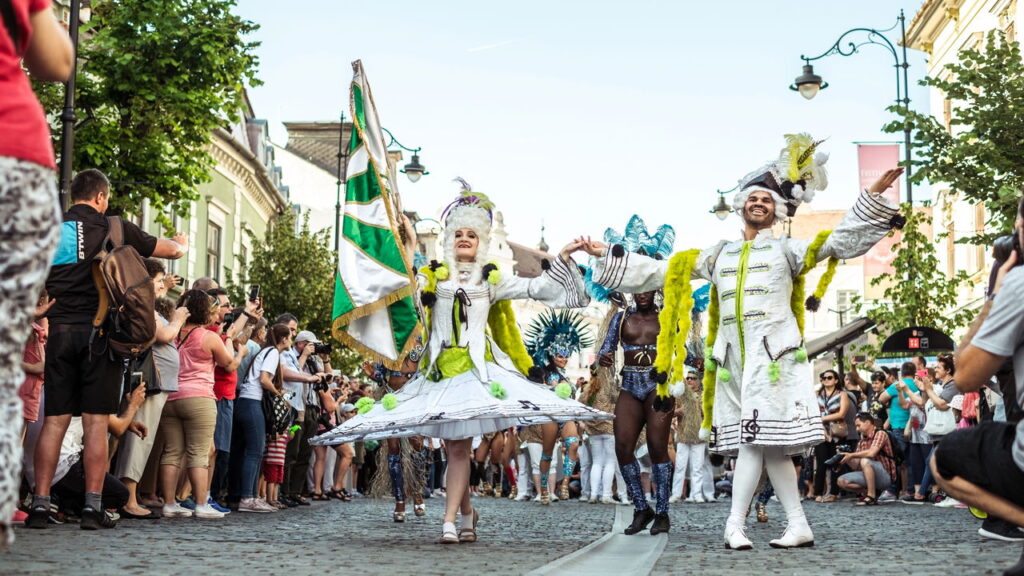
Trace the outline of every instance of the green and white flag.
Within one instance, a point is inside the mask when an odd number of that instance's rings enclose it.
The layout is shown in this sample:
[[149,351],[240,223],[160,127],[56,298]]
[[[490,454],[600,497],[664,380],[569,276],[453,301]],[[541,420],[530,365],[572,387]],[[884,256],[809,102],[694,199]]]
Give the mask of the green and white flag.
[[390,166],[377,113],[361,61],[353,62],[354,75],[351,87],[350,108],[353,125],[350,141],[344,209],[333,310],[333,335],[358,352],[397,371],[416,343],[421,331],[414,299],[415,273],[406,263],[403,246],[398,233],[400,218],[394,167]]

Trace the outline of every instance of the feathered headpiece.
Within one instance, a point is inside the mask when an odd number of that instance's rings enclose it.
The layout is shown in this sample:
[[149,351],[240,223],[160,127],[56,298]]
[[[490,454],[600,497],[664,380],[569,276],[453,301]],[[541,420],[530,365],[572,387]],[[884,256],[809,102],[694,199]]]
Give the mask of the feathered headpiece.
[[637,215],[633,215],[628,222],[622,234],[611,228],[605,229],[604,238],[606,243],[622,245],[625,250],[643,254],[660,260],[668,258],[672,253],[676,235],[674,229],[666,224],[660,226],[653,235],[649,233],[648,229],[642,218]]
[[782,149],[779,158],[750,173],[740,180],[740,187],[733,199],[733,207],[737,214],[741,214],[745,203],[750,193],[757,190],[767,191],[772,195],[776,205],[776,217],[781,220],[793,217],[800,204],[812,201],[816,191],[824,190],[828,186],[827,172],[824,166],[828,159],[828,154],[817,151],[817,147],[825,140],[815,140],[807,133],[785,135],[786,147]]
[[535,364],[542,366],[549,362],[549,357],[560,356],[566,357],[592,345],[594,340],[583,316],[574,310],[563,310],[559,311],[547,310],[531,322],[526,333],[527,351],[534,360]]
[[444,223],[444,253],[446,262],[452,270],[456,270],[455,245],[455,232],[460,229],[467,228],[475,232],[479,241],[474,271],[473,278],[480,278],[482,270],[486,264],[493,216],[494,204],[485,194],[473,191],[470,185],[463,178],[455,178],[461,185],[460,195],[443,211],[441,219]]
[[[676,236],[674,228],[666,224],[659,227],[654,234],[650,234],[646,225],[642,218],[637,215],[633,215],[628,222],[622,234],[612,228],[605,229],[604,238],[605,242],[610,245],[621,245],[625,250],[649,256],[659,260],[667,259],[672,253]],[[586,267],[585,272],[585,285],[590,296],[600,302],[607,302],[612,301],[620,306],[624,301],[621,295],[598,284],[593,281],[591,267]]]

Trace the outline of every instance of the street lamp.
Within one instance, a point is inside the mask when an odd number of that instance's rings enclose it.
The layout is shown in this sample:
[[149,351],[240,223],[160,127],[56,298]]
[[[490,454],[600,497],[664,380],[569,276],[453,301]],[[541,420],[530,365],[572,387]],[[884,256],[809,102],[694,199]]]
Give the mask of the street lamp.
[[794,84],[789,88],[799,91],[801,95],[808,100],[813,99],[820,90],[828,87],[828,83],[823,81],[822,77],[815,74],[813,70],[813,66],[809,64],[805,64],[801,76],[797,77]]
[[[802,74],[796,78],[790,89],[798,92],[806,99],[811,100],[819,91],[828,87],[828,83],[823,80],[821,76],[815,74],[811,62],[836,54],[843,56],[850,56],[858,52],[861,46],[872,44],[883,47],[893,56],[896,73],[896,107],[902,107],[905,114],[909,111],[909,96],[908,67],[906,45],[905,18],[904,13],[901,9],[896,24],[886,30],[878,30],[870,28],[853,28],[843,33],[829,49],[815,57],[799,56],[804,62]],[[907,203],[913,205],[911,177],[911,130],[909,122],[904,122],[905,150],[905,168]],[[888,39],[885,33],[895,30],[898,25],[900,29],[901,51]],[[844,39],[854,33],[866,33],[866,39],[858,43],[851,41],[844,45]]]
[[724,221],[733,210],[729,204],[724,200],[724,195],[736,189],[735,186],[734,188],[726,191],[718,190],[715,192],[720,195],[718,201],[715,205],[709,212],[715,214],[718,219]]
[[387,148],[396,145],[404,150],[412,153],[412,157],[409,163],[406,164],[400,172],[407,175],[410,181],[414,183],[418,181],[423,175],[429,175],[424,166],[420,163],[418,154],[421,149],[420,146],[414,149],[405,146],[398,141],[390,131],[382,127],[381,129],[389,136],[390,140],[385,146]]

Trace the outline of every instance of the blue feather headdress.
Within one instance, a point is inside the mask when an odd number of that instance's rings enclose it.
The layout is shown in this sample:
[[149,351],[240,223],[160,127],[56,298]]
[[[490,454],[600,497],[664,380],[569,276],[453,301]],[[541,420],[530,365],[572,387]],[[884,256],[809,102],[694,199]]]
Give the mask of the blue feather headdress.
[[666,224],[659,227],[654,234],[650,234],[646,225],[642,218],[637,215],[633,215],[627,224],[623,233],[619,234],[616,230],[609,228],[604,233],[605,243],[622,245],[626,251],[640,253],[658,259],[667,259],[672,253],[676,236],[674,228]]
[[536,365],[543,366],[548,363],[549,357],[560,356],[567,357],[576,352],[593,345],[594,340],[583,316],[574,310],[563,310],[559,311],[547,310],[531,322],[527,329],[525,336],[527,351],[533,359]]
[[[654,234],[650,234],[646,225],[642,218],[637,215],[633,215],[628,222],[622,234],[611,228],[606,229],[603,240],[610,245],[619,244],[627,251],[643,254],[661,260],[668,259],[672,253],[676,236],[675,229],[666,224],[659,227]],[[591,267],[585,267],[585,285],[588,292],[593,299],[599,302],[606,303],[610,301],[617,303],[623,302],[622,296],[615,298],[617,293],[606,288],[594,282]]]

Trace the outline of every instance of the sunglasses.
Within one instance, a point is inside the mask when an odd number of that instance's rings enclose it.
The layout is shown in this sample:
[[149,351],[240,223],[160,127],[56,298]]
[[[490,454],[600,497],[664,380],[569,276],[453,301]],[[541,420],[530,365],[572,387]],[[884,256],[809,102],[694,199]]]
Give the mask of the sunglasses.
[[824,381],[827,380],[835,380],[835,377],[830,375],[826,376],[822,376],[821,375],[820,380]]
[[686,375],[685,380],[697,380],[697,378],[693,376],[687,376]]

